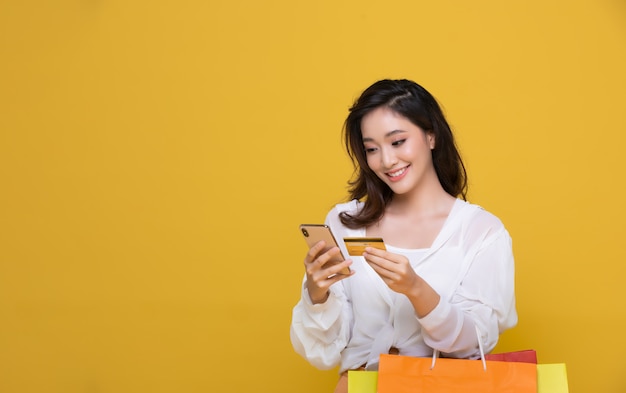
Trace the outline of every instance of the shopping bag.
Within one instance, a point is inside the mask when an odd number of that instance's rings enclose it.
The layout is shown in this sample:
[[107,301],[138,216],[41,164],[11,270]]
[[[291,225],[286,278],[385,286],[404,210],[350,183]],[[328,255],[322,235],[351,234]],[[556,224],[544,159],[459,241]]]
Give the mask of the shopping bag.
[[364,371],[358,370],[352,371],[348,371],[348,393],[377,393],[377,381],[378,371]]
[[[567,376],[565,364],[537,364],[537,393],[569,393]],[[378,373],[375,371],[349,371],[348,388],[348,393],[377,393],[377,380]],[[509,357],[510,353],[499,354],[498,358],[511,359],[516,359],[512,361],[521,361],[521,359],[528,363],[532,363],[532,356],[527,355],[529,351],[520,351],[525,353],[520,356],[516,354]],[[486,359],[490,356],[486,354]]]
[[537,364],[537,381],[538,393],[569,393],[566,368],[565,364],[561,363],[559,364]]
[[530,363],[494,361],[484,361],[461,359],[436,359],[382,354],[380,357],[377,393],[415,393],[419,392],[438,393],[465,393],[470,392],[493,393],[537,393],[537,365]]
[[485,354],[485,360],[501,361],[512,362],[517,362],[532,363],[537,364],[537,355],[535,350],[524,350],[520,351],[507,352],[494,354]]

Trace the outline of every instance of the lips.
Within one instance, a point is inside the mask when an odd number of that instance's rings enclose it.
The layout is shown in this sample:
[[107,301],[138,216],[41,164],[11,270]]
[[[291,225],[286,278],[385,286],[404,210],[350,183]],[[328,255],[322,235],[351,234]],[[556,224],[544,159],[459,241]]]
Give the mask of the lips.
[[401,179],[406,173],[409,167],[410,166],[406,166],[406,167],[401,168],[392,172],[387,172],[385,173],[389,178],[392,181],[397,181]]

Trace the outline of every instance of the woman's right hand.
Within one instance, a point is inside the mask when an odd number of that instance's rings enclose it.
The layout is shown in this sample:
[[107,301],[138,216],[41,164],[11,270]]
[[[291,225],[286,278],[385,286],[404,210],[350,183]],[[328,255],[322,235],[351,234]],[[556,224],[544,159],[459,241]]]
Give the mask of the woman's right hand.
[[340,254],[340,248],[334,247],[324,253],[323,250],[326,245],[324,241],[320,241],[310,248],[304,260],[306,275],[306,283],[308,292],[310,299],[313,304],[323,303],[327,300],[329,293],[329,289],[331,285],[354,274],[354,270],[349,274],[338,274],[339,272],[352,264],[351,260],[347,259],[340,263],[331,265],[326,265],[333,257]]

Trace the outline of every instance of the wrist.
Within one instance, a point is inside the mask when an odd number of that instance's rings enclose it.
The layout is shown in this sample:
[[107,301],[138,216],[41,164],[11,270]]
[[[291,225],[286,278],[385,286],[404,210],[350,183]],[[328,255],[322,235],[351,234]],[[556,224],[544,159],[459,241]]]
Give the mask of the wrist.
[[321,290],[312,290],[309,288],[307,288],[307,292],[309,299],[312,304],[318,304],[325,303],[329,297],[330,293],[329,289],[325,291]]
[[318,298],[316,297],[315,299],[311,298],[311,302],[314,304],[319,304],[324,303],[328,300],[330,292],[328,291],[320,297]]
[[424,282],[422,279],[418,278],[409,288],[406,294],[405,295],[412,301],[410,302],[417,301],[423,296],[424,290]]
[[427,282],[422,279],[418,279],[418,281],[414,284],[406,295],[412,304],[418,318],[422,318],[429,314],[437,305],[440,300],[440,296]]

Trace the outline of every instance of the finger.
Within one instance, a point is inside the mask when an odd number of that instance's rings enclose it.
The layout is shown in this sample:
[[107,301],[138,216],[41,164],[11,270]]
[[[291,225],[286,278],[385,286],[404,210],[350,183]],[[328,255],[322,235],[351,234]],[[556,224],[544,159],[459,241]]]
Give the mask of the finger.
[[387,282],[387,280],[395,280],[398,278],[399,272],[397,271],[398,265],[388,261],[383,258],[372,256],[368,256],[370,257],[365,259],[372,268],[381,278]]
[[385,250],[381,250],[376,248],[370,247],[366,247],[364,251],[365,251],[364,254],[373,255],[394,262],[398,263],[400,262],[402,257],[398,255]]
[[325,241],[321,240],[321,241],[312,246],[308,251],[306,256],[305,259],[305,263],[310,263],[314,261],[317,257],[320,252],[324,249],[325,245]]
[[377,248],[371,247],[367,246],[369,247],[365,247],[364,252],[371,255],[376,255],[381,257],[386,256],[384,255],[389,253],[385,250],[382,250]]
[[340,263],[334,264],[333,264],[323,269],[323,273],[327,275],[327,277],[329,277],[335,275],[340,275],[347,276],[351,274],[352,273],[348,274],[343,273],[352,263],[352,259],[348,259]]
[[355,274],[355,271],[351,270],[350,273],[351,274],[336,274],[326,279],[329,284],[329,287],[333,284],[337,282],[345,279]]
[[310,277],[310,282],[316,287],[325,291],[329,289],[332,284],[345,278],[349,277],[354,274],[354,271],[350,271],[347,275],[342,273],[343,270],[348,267],[352,264],[352,260],[347,260],[337,264],[329,267],[325,269],[321,269],[314,272]]
[[395,273],[391,271],[373,263],[369,264],[375,272],[382,278],[385,280],[392,279],[395,277]]
[[309,265],[307,265],[307,271],[310,275],[314,274],[319,271],[321,276],[325,278],[335,274],[339,273],[351,264],[353,262],[351,260],[347,260],[338,262],[332,258],[340,253],[338,248],[332,249],[325,253],[321,255]]
[[341,252],[338,247],[334,247],[326,252],[320,255],[318,254],[316,258],[309,262],[305,261],[305,269],[308,275],[313,275],[320,271],[327,276],[331,275],[326,273],[327,268],[326,264],[330,261]]
[[352,264],[352,260],[347,260],[343,262],[329,267],[319,272],[319,275],[324,278],[325,284],[329,287],[334,283],[343,279],[349,277],[355,273],[353,270],[348,269],[348,274],[345,273],[346,269]]
[[393,270],[396,264],[393,262],[384,257],[381,257],[373,254],[369,254],[368,252],[364,253],[364,257],[367,262],[371,264],[374,264],[380,268],[387,270]]
[[322,266],[333,259],[335,257],[340,254],[340,249],[337,247],[333,247],[324,253],[320,255],[313,261],[321,266]]

